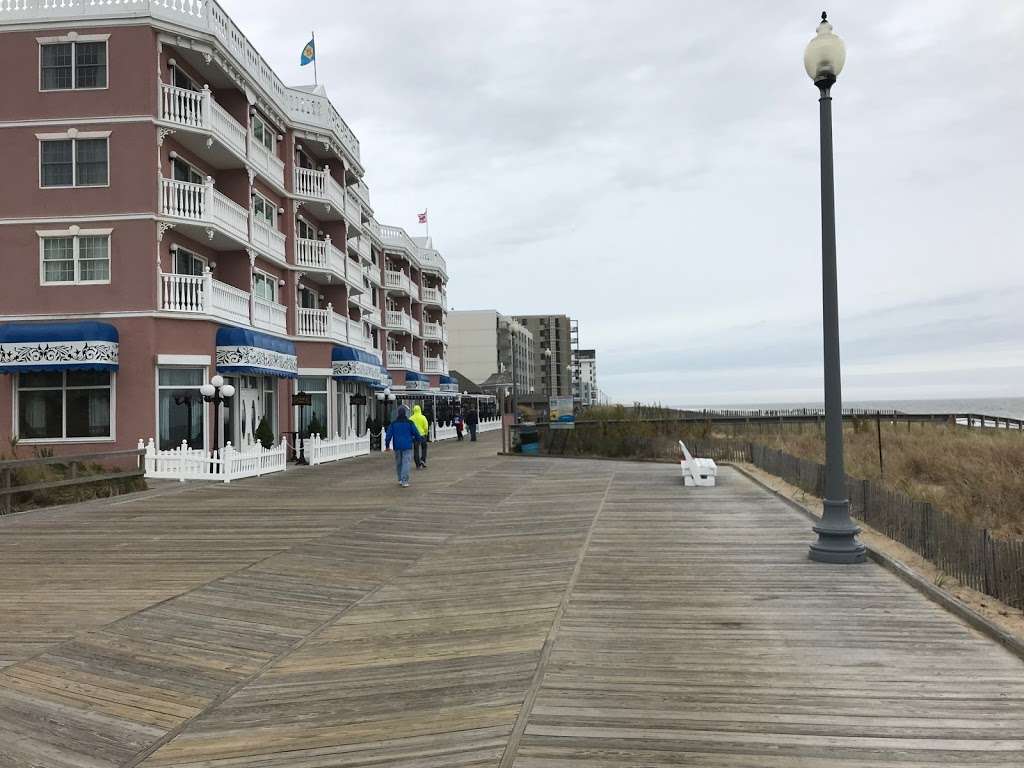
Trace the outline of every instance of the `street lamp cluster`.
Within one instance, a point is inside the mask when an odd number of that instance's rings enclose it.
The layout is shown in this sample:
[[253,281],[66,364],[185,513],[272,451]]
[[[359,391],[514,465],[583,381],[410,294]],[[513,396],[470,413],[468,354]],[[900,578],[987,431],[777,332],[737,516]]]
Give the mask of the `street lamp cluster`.
[[221,445],[221,429],[220,406],[228,401],[235,393],[235,387],[230,384],[225,384],[223,377],[218,374],[211,378],[210,382],[202,385],[199,390],[205,402],[214,404],[214,428],[215,444],[219,449]]
[[826,434],[826,475],[822,519],[813,528],[819,539],[810,546],[809,557],[815,561],[846,564],[864,562],[866,548],[855,538],[861,529],[852,520],[845,485],[838,309],[831,101],[831,89],[844,66],[846,54],[843,42],[835,33],[824,12],[815,37],[807,45],[804,56],[805,70],[819,91],[820,162],[821,192],[825,430]]

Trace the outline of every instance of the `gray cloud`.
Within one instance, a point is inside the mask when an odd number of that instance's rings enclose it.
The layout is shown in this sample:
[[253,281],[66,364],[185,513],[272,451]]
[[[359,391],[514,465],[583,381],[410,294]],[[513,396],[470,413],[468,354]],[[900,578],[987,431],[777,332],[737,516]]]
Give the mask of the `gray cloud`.
[[[508,312],[558,311],[580,318],[583,344],[598,347],[601,386],[617,399],[708,400],[724,393],[748,403],[789,391],[793,397],[819,387],[820,269],[816,92],[802,71],[802,49],[813,33],[819,9],[802,3],[552,0],[338,3],[308,0],[286,12],[268,0],[223,0],[228,10],[287,81],[302,82],[312,73],[297,66],[298,51],[316,23],[320,77],[360,139],[378,217],[417,232],[414,212],[430,207],[432,233],[450,262],[452,304],[461,308],[492,307]],[[1023,349],[1015,334],[1024,318],[1013,299],[1022,283],[1019,180],[1024,174],[1024,97],[1009,76],[1024,66],[1024,12],[1015,0],[986,2],[983,13],[969,0],[836,1],[829,14],[848,46],[847,66],[834,93],[838,226],[844,353],[851,387],[905,393],[915,375],[922,386],[937,386],[935,370],[945,364],[961,393],[990,392],[995,371],[1007,371],[1005,390],[1020,389],[1021,378],[1003,363]],[[952,349],[978,373],[957,373]]]

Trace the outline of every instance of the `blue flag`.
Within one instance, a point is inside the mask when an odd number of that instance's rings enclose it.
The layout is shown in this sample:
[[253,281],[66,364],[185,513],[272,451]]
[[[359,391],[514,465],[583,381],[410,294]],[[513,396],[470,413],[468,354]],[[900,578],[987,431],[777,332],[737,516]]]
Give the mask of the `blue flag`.
[[302,51],[300,59],[300,65],[303,66],[307,65],[315,60],[315,42],[312,38],[307,44]]

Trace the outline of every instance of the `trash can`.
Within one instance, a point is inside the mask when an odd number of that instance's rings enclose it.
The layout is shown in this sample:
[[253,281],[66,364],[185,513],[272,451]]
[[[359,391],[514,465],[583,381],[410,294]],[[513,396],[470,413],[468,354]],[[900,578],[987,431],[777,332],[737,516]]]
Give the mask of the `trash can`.
[[521,453],[535,455],[540,453],[540,436],[536,424],[530,423],[523,423],[518,426],[519,449]]

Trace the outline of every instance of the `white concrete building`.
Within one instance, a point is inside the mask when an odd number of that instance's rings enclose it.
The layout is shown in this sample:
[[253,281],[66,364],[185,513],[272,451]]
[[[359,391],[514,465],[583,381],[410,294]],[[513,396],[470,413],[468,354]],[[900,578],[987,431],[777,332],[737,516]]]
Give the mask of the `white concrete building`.
[[595,405],[599,403],[600,395],[597,384],[596,363],[596,349],[580,349],[576,354],[578,375],[575,396],[582,406]]
[[482,384],[495,375],[505,382],[511,382],[514,370],[518,394],[527,395],[535,385],[534,354],[534,337],[526,327],[515,320],[494,310],[470,310],[466,311],[453,311],[448,314],[448,363],[450,368],[456,370],[478,384]]

